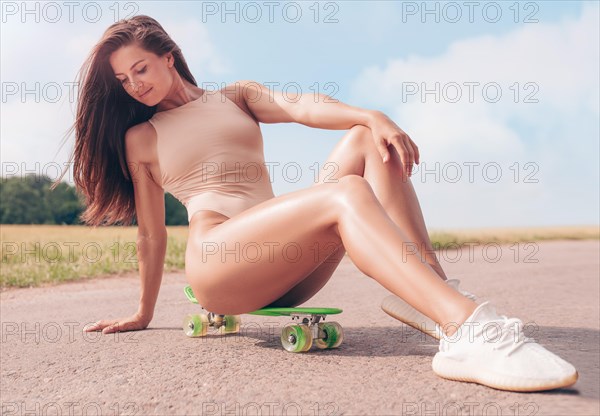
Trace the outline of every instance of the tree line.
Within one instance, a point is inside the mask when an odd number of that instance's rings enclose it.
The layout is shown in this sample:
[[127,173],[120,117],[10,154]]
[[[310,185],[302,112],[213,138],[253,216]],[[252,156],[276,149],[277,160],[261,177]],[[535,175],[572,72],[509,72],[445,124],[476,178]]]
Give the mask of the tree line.
[[[30,174],[25,176],[15,176],[8,178],[0,177],[0,224],[44,224],[83,225],[79,217],[85,208],[83,196],[77,193],[75,187],[61,181],[53,190],[49,190],[53,182],[51,178],[45,175]],[[165,193],[165,225],[188,225],[187,212],[184,206],[174,197],[170,193]]]

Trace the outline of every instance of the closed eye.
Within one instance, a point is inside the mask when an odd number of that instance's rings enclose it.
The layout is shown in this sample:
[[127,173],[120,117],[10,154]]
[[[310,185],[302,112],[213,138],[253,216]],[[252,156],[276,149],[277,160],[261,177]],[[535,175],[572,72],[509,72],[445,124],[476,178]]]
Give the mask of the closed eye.
[[[145,66],[139,71],[137,71],[138,74],[142,74],[146,72],[147,68],[147,66]],[[123,84],[125,83],[127,79],[124,79],[120,81],[122,85]]]

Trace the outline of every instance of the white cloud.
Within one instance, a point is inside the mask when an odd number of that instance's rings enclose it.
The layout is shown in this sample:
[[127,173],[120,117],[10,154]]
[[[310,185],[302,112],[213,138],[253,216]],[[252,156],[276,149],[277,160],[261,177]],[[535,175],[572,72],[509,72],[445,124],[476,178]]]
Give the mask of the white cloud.
[[[74,141],[72,136],[59,150],[59,144],[73,119],[68,104],[55,104],[43,102],[25,104],[15,101],[2,104],[3,121],[0,130],[1,141],[0,146],[3,175],[18,176],[29,173],[46,174],[54,180],[61,176],[58,166],[63,169],[69,158],[68,153],[71,149]],[[72,175],[68,174],[62,179],[70,179]]]
[[184,56],[192,72],[200,84],[202,81],[202,77],[207,71],[216,76],[227,74],[232,72],[230,65],[222,54],[216,49],[206,25],[194,18],[188,18],[184,20],[178,18],[176,22],[168,19],[160,19],[161,24],[166,31],[181,49]]
[[[427,220],[434,226],[524,225],[563,223],[598,223],[598,143],[600,58],[598,5],[585,4],[579,19],[568,19],[552,24],[530,24],[500,36],[485,35],[453,42],[441,56],[424,58],[415,56],[390,61],[383,68],[367,67],[354,83],[355,101],[368,103],[370,107],[391,109],[387,112],[416,142],[429,170],[437,160],[443,167],[452,162],[496,162],[502,167],[503,177],[498,183],[487,182],[480,172],[473,184],[464,180],[454,183],[442,180],[436,184],[432,175],[414,177],[413,182],[418,190]],[[431,90],[438,81],[441,88],[457,82],[463,95],[458,102],[452,103],[442,98],[436,103],[433,96],[410,95],[403,101],[402,92],[407,83],[425,84]],[[498,102],[491,103],[491,95],[484,99],[481,85],[497,82],[503,95]],[[540,180],[537,184],[523,183],[523,176],[534,171],[522,169],[527,161],[535,162],[539,170],[532,178]],[[466,82],[479,82],[480,86],[475,88],[474,103],[468,103]],[[524,85],[532,81],[538,89],[533,96],[538,103],[524,103],[525,96],[535,90]],[[514,180],[513,162],[520,162],[520,177],[517,184]],[[513,90],[515,82],[519,82],[519,99],[515,103]],[[448,96],[454,96],[455,90],[448,88]],[[466,165],[462,171],[465,176],[468,171]]]

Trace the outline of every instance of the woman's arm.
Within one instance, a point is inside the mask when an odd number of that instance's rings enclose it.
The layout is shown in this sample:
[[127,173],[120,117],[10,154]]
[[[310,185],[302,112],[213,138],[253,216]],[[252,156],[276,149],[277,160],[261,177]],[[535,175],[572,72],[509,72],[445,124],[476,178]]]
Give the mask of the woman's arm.
[[236,96],[240,95],[245,104],[259,122],[266,123],[275,123],[296,122],[310,127],[335,130],[349,129],[355,125],[363,125],[371,129],[375,143],[385,164],[389,159],[388,145],[395,147],[404,165],[406,174],[410,177],[414,163],[420,164],[420,156],[418,147],[406,133],[381,111],[364,109],[348,105],[323,94],[306,93],[302,94],[287,94],[281,91],[272,90],[255,81],[244,80],[235,82],[233,87],[226,87],[227,91],[234,91]]
[[149,151],[150,135],[155,134],[153,128],[147,129],[138,125],[128,131],[125,138],[128,165],[133,185],[138,232],[137,237],[137,258],[141,284],[139,302],[137,312],[127,318],[102,320],[87,328],[86,331],[95,331],[100,330],[105,334],[114,332],[123,331],[145,329],[151,321],[154,315],[154,311],[161,284],[167,244],[167,233],[165,223],[165,211],[164,190],[153,181],[149,167],[154,163],[152,159],[154,152]]
[[167,236],[165,231],[165,236],[148,236],[138,233],[137,246],[137,254],[141,285],[139,305],[137,313],[146,325],[150,323],[154,315],[154,310],[161,285],[167,244]]
[[130,316],[117,319],[111,319],[101,320],[85,328],[85,332],[96,331],[101,331],[105,334],[124,331],[138,330],[145,329],[153,319],[155,306],[160,288],[162,277],[167,238],[166,237],[149,237],[142,234],[138,233],[137,246],[138,251],[137,253],[141,285],[141,291],[139,305],[137,312]]
[[310,127],[335,130],[344,130],[358,124],[369,126],[378,112],[374,110],[368,110],[348,105],[327,95],[313,92],[301,94],[273,90],[255,81],[242,80],[237,82],[232,86],[227,86],[226,91],[233,91],[241,95],[247,106],[259,122],[266,123],[277,123],[294,122],[306,125]]

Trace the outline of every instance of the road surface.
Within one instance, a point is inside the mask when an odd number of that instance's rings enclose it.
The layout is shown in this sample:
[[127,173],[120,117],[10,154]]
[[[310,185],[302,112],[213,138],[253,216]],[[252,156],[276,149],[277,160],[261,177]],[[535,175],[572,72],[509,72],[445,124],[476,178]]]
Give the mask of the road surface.
[[3,415],[47,414],[158,415],[457,415],[599,415],[599,328],[599,241],[548,241],[526,246],[526,243],[447,251],[437,254],[448,276],[461,279],[461,287],[495,303],[498,312],[529,322],[527,334],[577,367],[581,379],[571,388],[533,394],[504,392],[479,385],[444,380],[433,373],[430,364],[438,343],[386,315],[378,306],[388,291],[360,272],[347,256],[325,288],[302,306],[340,307],[345,312],[332,318],[345,328],[345,339],[339,349],[293,354],[281,349],[278,332],[288,319],[243,314],[242,332],[236,335],[187,338],[180,327],[185,314],[200,311],[183,296],[184,272],[165,274],[153,321],[147,330],[109,335],[82,332],[83,325],[100,319],[125,317],[136,310],[139,293],[138,277],[134,274],[96,279],[43,288],[10,290],[0,294],[2,327],[1,358],[1,402]]

